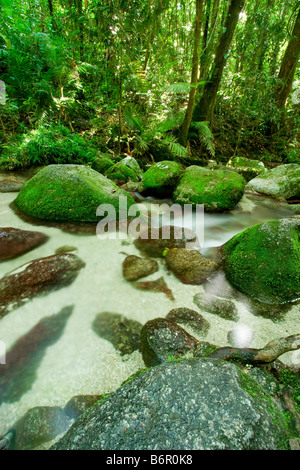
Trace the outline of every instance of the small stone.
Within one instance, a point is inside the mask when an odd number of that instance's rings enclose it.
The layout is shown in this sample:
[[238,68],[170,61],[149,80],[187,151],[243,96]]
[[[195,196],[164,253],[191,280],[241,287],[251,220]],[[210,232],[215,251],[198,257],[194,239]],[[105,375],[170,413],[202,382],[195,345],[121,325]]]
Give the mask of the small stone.
[[62,409],[56,406],[51,407],[49,406],[40,406],[29,409],[26,413],[14,426],[15,434],[15,443],[14,450],[28,450],[33,449],[45,442],[50,441],[63,432],[67,430],[70,424],[69,418],[67,417]]
[[10,227],[4,227],[0,229],[0,261],[3,261],[14,258],[23,254],[39,246],[47,241],[48,237],[42,233],[33,231],[28,231]]
[[128,281],[135,281],[141,278],[145,277],[158,271],[159,267],[157,261],[147,258],[141,258],[137,256],[133,255],[128,255],[123,262],[123,266],[122,266],[124,278]]
[[149,228],[141,232],[140,237],[136,239],[134,243],[136,248],[140,250],[142,253],[152,257],[163,257],[166,249],[179,248],[187,248],[185,247],[196,249],[198,246],[198,242],[197,235],[189,229],[176,226],[164,226],[159,228]]
[[24,185],[25,184],[17,180],[17,178],[13,177],[9,177],[1,181],[0,182],[0,191],[1,193],[12,192],[19,192]]
[[76,251],[77,249],[78,248],[71,246],[66,245],[62,246],[57,249],[56,248],[55,254],[60,254]]
[[160,318],[155,319],[147,322],[143,327],[141,333],[141,345],[140,347],[143,359],[147,367],[151,367],[171,359],[178,359],[188,354],[192,355],[194,349],[197,345],[198,341],[181,327],[166,319]]
[[181,249],[170,249],[166,255],[166,265],[171,271],[182,283],[187,284],[198,285],[204,282],[213,272],[217,270],[219,266],[213,261],[201,255],[199,251],[195,250],[187,250],[183,248]]
[[181,324],[189,327],[202,336],[206,335],[210,327],[209,322],[199,313],[191,309],[182,307],[184,308],[179,308],[173,309],[167,314],[166,319],[167,320],[177,324]]
[[161,292],[166,294],[166,295],[169,299],[174,301],[175,299],[171,289],[169,289],[163,277],[160,277],[159,279],[152,281],[141,281],[136,283],[135,286],[137,289],[146,290],[152,290],[155,292]]
[[140,335],[142,327],[142,324],[134,320],[129,319],[122,315],[117,313],[103,312],[96,316],[92,325],[93,330],[96,334],[112,343],[113,346],[119,351],[121,355],[129,354],[140,348]]
[[77,418],[89,408],[102,399],[104,395],[79,395],[71,398],[68,402],[64,408],[64,411],[67,416],[72,420]]
[[195,295],[193,301],[200,309],[216,315],[227,320],[237,321],[239,316],[237,309],[235,305],[232,301],[225,299],[221,299],[217,297],[212,295],[204,294],[204,295],[200,293]]
[[83,261],[72,253],[66,253],[59,255],[54,255],[47,257],[38,259],[28,263],[18,268],[0,280],[0,317],[6,314],[10,311],[20,306],[35,296],[44,294],[54,290],[60,289],[71,284],[85,265]]

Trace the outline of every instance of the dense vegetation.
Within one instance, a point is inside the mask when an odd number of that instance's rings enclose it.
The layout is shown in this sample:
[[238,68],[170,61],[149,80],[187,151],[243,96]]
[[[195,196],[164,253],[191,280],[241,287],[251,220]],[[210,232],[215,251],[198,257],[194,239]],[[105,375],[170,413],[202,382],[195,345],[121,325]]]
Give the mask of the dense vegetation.
[[134,156],[142,162],[173,159],[186,163],[203,164],[212,158],[225,163],[235,154],[269,162],[300,162],[299,136],[300,132],[299,68],[300,48],[300,2],[296,0],[134,0],[67,0],[2,0],[0,7],[0,78],[6,85],[6,102],[0,103],[0,164],[2,168],[13,169],[53,163],[92,163],[97,154],[106,154],[113,158],[123,153]]

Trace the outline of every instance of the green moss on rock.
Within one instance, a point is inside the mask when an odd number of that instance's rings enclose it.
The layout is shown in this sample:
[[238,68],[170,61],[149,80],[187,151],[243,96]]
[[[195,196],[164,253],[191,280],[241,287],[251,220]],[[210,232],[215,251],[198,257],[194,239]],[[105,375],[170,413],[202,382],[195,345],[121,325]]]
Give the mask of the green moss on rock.
[[183,173],[183,168],[181,164],[173,161],[162,161],[157,163],[150,168],[144,173],[142,181],[144,191],[148,191],[155,195],[159,197],[164,197],[171,196],[174,189],[179,180]]
[[227,164],[227,168],[231,168],[239,173],[248,181],[254,178],[263,172],[267,171],[263,163],[259,161],[246,158],[242,157],[233,157]]
[[193,204],[191,205],[204,204],[205,211],[214,212],[219,212],[231,210],[235,207],[242,197],[244,193],[244,189],[247,181],[239,174],[229,170],[213,170],[206,168],[195,166],[191,166],[186,169],[180,181],[173,194],[173,198],[176,203],[183,204]]
[[242,292],[265,303],[276,304],[293,301],[300,298],[300,217],[293,217],[255,225],[243,231],[235,236],[222,247],[222,254],[227,279]]
[[44,220],[55,221],[96,222],[100,219],[96,214],[98,206],[102,204],[111,204],[115,209],[117,219],[119,216],[119,208],[120,196],[127,196],[127,208],[135,203],[134,199],[126,192],[120,189],[111,181],[95,171],[83,165],[50,165],[39,172],[25,184],[15,200],[15,204],[19,210],[30,216]]

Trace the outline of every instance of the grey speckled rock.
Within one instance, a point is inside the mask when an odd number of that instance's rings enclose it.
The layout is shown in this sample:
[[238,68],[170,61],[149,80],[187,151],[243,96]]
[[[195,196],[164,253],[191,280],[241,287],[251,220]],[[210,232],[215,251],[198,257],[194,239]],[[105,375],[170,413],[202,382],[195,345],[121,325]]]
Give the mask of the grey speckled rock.
[[235,450],[277,450],[288,445],[288,438],[281,424],[281,415],[276,403],[254,380],[250,378],[235,365],[216,359],[198,359],[184,360],[179,363],[167,362],[151,369],[139,375],[113,393],[108,398],[91,408],[77,420],[60,441],[51,448],[57,450],[93,449],[104,450],[216,450],[220,449]]
[[287,199],[300,196],[300,165],[296,164],[287,164],[285,165],[281,165],[266,172],[249,181],[249,182],[246,188],[264,194],[275,197],[283,197]]

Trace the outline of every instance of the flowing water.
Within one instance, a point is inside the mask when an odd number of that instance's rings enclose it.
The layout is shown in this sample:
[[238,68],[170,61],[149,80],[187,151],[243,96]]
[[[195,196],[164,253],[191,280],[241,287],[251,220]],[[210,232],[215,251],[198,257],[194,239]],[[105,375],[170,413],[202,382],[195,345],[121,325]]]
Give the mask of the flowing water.
[[[131,240],[109,239],[99,239],[95,234],[69,233],[56,226],[33,225],[23,220],[11,209],[10,204],[16,197],[16,193],[1,193],[0,198],[0,223],[2,227],[13,227],[28,230],[37,230],[48,235],[49,239],[45,244],[19,257],[0,264],[0,278],[29,261],[54,254],[57,249],[65,245],[78,248],[75,252],[86,264],[72,284],[42,297],[37,297],[0,319],[0,345],[5,345],[7,351],[13,347],[18,339],[28,335],[35,326],[45,318],[59,313],[64,307],[75,306],[66,320],[65,327],[49,345],[41,344],[42,353],[34,371],[29,371],[31,382],[17,398],[13,396],[0,405],[0,436],[9,430],[13,425],[30,407],[46,405],[65,406],[68,400],[75,395],[108,393],[114,390],[135,371],[145,366],[138,350],[129,355],[121,356],[109,341],[99,337],[92,329],[92,323],[99,312],[112,312],[124,314],[128,318],[144,323],[157,317],[165,317],[172,308],[185,307],[200,311],[193,302],[194,295],[204,290],[201,286],[184,285],[165,269],[163,260],[159,261],[160,265],[159,271],[146,279],[153,280],[163,276],[168,286],[173,292],[175,300],[170,300],[165,294],[138,290],[122,277],[122,263],[127,253],[139,255]],[[240,332],[240,338],[245,345],[256,348],[262,347],[273,338],[298,333],[299,317],[299,306],[294,306],[280,323],[251,315],[246,305],[236,301],[240,317],[238,322],[228,321],[207,312],[200,312],[210,322],[210,328],[205,340],[221,346],[228,345],[227,335],[233,328]],[[221,245],[234,235],[250,225],[292,215],[282,204],[263,197],[245,195],[237,209],[227,214],[204,214],[204,244],[200,250],[205,256],[213,248]],[[282,362],[292,363],[295,353],[286,353],[281,358]],[[29,372],[25,368],[15,380],[26,381]],[[151,204],[152,199],[142,201]],[[223,277],[219,282],[226,282]],[[30,335],[26,338],[30,343]]]

